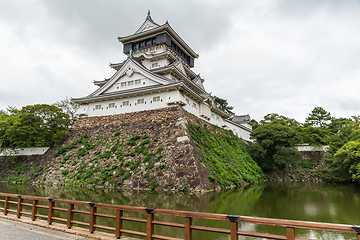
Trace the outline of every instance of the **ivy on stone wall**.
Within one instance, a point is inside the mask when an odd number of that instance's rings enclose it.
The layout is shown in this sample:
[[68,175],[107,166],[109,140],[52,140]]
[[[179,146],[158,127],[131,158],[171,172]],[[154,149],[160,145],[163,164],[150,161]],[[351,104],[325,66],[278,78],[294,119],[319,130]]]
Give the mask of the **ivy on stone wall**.
[[[192,135],[192,136],[201,152],[202,159],[210,171],[209,180],[220,184],[221,188],[225,188],[233,185],[240,186],[244,184],[244,182],[250,183],[254,183],[258,181],[265,180],[267,177],[245,149],[244,142],[230,131],[225,130],[215,126],[211,126],[207,125],[201,126],[190,124],[188,127]],[[210,126],[211,132],[209,129]]]

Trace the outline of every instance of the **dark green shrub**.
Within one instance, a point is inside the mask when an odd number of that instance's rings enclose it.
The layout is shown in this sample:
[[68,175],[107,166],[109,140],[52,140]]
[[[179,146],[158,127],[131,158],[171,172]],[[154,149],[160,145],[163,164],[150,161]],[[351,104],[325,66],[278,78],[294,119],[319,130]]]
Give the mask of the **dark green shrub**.
[[159,184],[156,180],[152,180],[152,182],[151,180],[149,184],[150,188],[150,189],[155,190],[159,185]]
[[80,148],[77,153],[78,153],[78,156],[84,156],[87,152],[85,148]]
[[162,169],[165,169],[166,168],[166,164],[161,164],[158,166]]
[[105,151],[107,152],[103,152],[105,153],[99,156],[102,160],[104,158],[109,159],[110,158],[112,153],[109,151]]
[[69,171],[68,169],[64,169],[59,172],[63,175],[67,175]]

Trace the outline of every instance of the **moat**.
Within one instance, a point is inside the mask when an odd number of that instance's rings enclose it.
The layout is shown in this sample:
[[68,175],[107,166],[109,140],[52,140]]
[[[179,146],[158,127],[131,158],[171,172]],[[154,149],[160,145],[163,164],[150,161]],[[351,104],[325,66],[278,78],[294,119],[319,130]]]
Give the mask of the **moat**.
[[[225,190],[220,192],[203,193],[152,191],[112,191],[105,189],[90,190],[78,188],[36,187],[0,183],[0,192],[78,200],[125,205],[159,208],[240,215],[285,219],[360,225],[360,217],[358,213],[360,209],[360,188],[355,185],[344,185],[319,183],[286,182],[280,183],[270,182],[265,184],[251,185],[244,189]],[[315,231],[296,229],[297,237],[324,239],[357,239],[355,234],[341,234],[329,232]],[[239,230],[261,232],[285,235],[284,229],[274,227],[249,224],[239,224]],[[229,237],[224,235],[194,231],[194,239],[228,239]],[[154,230],[165,235],[183,238],[183,231],[164,227],[159,227]],[[201,220],[197,220],[194,224],[228,228],[227,223]],[[135,230],[141,230],[141,224],[125,223]],[[179,222],[183,220],[164,216],[163,220]]]

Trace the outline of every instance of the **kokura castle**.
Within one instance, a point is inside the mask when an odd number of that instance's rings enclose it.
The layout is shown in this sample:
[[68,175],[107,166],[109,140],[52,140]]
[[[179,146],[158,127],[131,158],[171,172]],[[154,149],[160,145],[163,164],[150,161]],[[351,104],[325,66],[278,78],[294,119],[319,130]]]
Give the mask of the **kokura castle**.
[[167,22],[161,26],[153,21],[149,12],[144,22],[134,34],[117,38],[123,45],[123,52],[128,58],[122,62],[109,64],[116,72],[111,78],[93,82],[99,88],[88,96],[79,98],[72,98],[73,102],[80,104],[77,115],[81,117],[87,117],[111,115],[170,107],[175,105],[180,106],[188,112],[210,123],[229,130],[245,140],[249,140],[252,128],[249,115],[231,116],[214,103],[214,97],[204,89],[204,79],[192,71],[195,59],[199,57],[173,29]]

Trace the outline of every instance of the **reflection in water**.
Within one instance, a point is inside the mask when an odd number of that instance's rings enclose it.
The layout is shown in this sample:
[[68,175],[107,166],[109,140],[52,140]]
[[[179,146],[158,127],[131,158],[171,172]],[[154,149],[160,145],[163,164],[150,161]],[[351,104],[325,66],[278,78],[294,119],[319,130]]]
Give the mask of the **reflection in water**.
[[[124,205],[181,210],[262,217],[323,222],[327,222],[360,225],[359,209],[360,193],[358,187],[353,185],[341,185],[313,183],[301,183],[297,182],[287,183],[271,183],[253,185],[246,188],[207,193],[160,192],[138,191],[133,190],[123,191],[100,189],[91,190],[76,188],[70,188],[30,187],[23,185],[0,184],[0,192],[68,199]],[[296,229],[297,237],[324,239],[356,239],[356,234],[341,234],[329,232],[315,231]],[[285,228],[280,228],[250,224],[239,224],[239,229],[243,231],[252,231],[285,235]],[[168,236],[184,238],[183,229],[155,226],[155,233]],[[229,223],[216,221],[195,219],[192,224],[212,227],[229,228]],[[230,239],[226,235],[195,231],[193,235],[194,239]],[[125,222],[124,227],[129,229],[146,232],[146,224]],[[183,218],[156,215],[155,220],[183,223]],[[115,226],[114,220],[99,218],[98,223],[104,225]],[[125,212],[125,216],[146,218],[146,214]],[[87,221],[88,216],[76,215],[76,220]],[[98,210],[103,213],[116,214],[112,211]],[[61,217],[66,218],[66,213],[62,213]],[[240,239],[255,239],[251,238],[240,237]],[[86,207],[78,209],[89,210]],[[48,214],[44,209],[43,215]],[[25,209],[26,212],[32,209]]]

